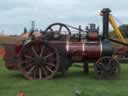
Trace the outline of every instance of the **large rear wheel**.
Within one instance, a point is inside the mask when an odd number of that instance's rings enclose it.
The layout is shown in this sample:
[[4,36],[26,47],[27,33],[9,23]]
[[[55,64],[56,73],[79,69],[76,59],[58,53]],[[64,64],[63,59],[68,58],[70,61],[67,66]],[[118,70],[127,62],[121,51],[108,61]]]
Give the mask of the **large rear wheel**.
[[36,80],[49,79],[53,78],[56,74],[58,70],[59,66],[59,55],[55,47],[49,45],[49,44],[44,42],[40,40],[35,40],[33,41],[32,41],[25,46],[23,48],[20,55],[21,63],[19,64],[19,68],[20,70],[27,79],[32,80]]

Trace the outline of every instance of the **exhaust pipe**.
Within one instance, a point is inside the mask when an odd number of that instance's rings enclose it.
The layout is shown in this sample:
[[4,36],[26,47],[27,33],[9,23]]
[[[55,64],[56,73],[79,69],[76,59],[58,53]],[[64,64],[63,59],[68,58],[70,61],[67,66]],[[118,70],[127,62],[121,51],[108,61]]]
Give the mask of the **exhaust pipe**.
[[103,16],[103,39],[109,39],[109,15],[111,11],[109,8],[104,8],[101,12],[101,16]]

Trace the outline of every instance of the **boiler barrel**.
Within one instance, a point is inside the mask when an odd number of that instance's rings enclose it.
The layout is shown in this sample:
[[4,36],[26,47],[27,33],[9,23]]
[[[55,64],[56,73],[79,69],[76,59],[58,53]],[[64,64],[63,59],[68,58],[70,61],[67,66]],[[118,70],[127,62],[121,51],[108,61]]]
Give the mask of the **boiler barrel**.
[[98,42],[87,42],[89,43],[85,43],[85,48],[84,55],[84,59],[88,59],[86,60],[90,59],[88,60],[94,60],[100,58],[102,55],[102,44]]
[[78,56],[85,59],[86,61],[86,59],[89,60],[95,60],[101,57],[102,56],[112,56],[113,52],[113,50],[112,46],[109,45],[112,45],[108,42],[88,42],[84,43],[80,42],[67,42],[66,47],[67,53],[71,56]]

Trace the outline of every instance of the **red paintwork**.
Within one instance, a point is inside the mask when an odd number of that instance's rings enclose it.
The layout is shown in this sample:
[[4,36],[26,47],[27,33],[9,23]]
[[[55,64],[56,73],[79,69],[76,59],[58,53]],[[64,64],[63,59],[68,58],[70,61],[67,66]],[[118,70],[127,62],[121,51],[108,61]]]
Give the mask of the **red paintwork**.
[[[101,46],[99,42],[97,41],[93,42],[95,41],[91,42],[93,41],[83,42],[75,42],[59,41],[49,41],[48,43],[52,46],[57,48],[58,50],[63,51],[61,50],[66,50],[68,56],[69,54],[72,58],[72,61],[75,62],[82,61],[83,59],[86,60],[95,60],[101,57],[102,51],[100,50],[102,50],[100,46]],[[18,58],[21,49],[22,47],[22,45],[10,44],[11,45],[6,45],[5,47],[6,53],[4,59],[6,64],[5,64],[8,69],[16,69],[18,68],[17,64],[18,65],[19,62],[20,64],[19,60],[19,56]],[[76,59],[73,59],[74,58]]]
[[128,53],[128,47],[120,47],[119,49],[118,47],[115,54],[119,56],[119,57],[123,57],[124,56],[127,51]]
[[9,69],[17,69],[17,57],[16,48],[16,44],[9,44],[5,45],[5,57],[4,55],[5,66]]
[[19,62],[19,60],[18,56],[20,51],[22,47],[22,45],[11,44],[7,44],[6,46],[5,44],[5,54],[4,58],[5,62],[5,66],[9,69],[17,70],[18,68],[18,66],[17,66]]
[[69,55],[70,54],[72,56],[83,56],[84,55],[83,46],[82,48],[83,44],[82,42],[67,42],[66,47],[66,49]]
[[96,41],[100,38],[98,38],[98,33],[96,32],[91,32],[87,34],[87,40],[92,41]]
[[99,42],[93,42],[95,43],[90,44],[92,43],[86,43],[85,45],[85,49],[86,47],[84,54],[84,59],[86,60],[90,59],[88,60],[95,60],[100,58],[102,54],[102,50],[101,45]]
[[16,54],[19,54],[20,51],[23,46],[24,45],[16,45]]
[[85,43],[79,42],[67,42],[66,46],[68,54],[72,56],[79,56],[85,59],[86,60],[91,59],[92,60],[100,58],[102,53],[101,50],[102,50],[100,46],[100,43],[96,42],[89,42]]

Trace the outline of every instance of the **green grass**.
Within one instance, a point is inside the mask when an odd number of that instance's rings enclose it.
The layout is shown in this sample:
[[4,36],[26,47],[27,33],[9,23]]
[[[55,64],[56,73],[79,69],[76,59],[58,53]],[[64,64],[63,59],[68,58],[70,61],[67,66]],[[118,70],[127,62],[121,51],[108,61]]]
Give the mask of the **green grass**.
[[83,68],[74,66],[70,68],[70,69],[65,77],[59,77],[53,80],[31,81],[27,80],[21,75],[17,72],[9,71],[4,67],[4,63],[1,59],[0,64],[0,96],[18,96],[18,93],[22,91],[22,92],[26,93],[26,96],[76,96],[75,93],[76,92],[80,93],[81,95],[79,96],[128,96],[128,65],[122,65],[121,80],[97,80],[94,78],[94,74],[93,71],[90,72],[88,76],[87,76],[82,73],[82,69]]

